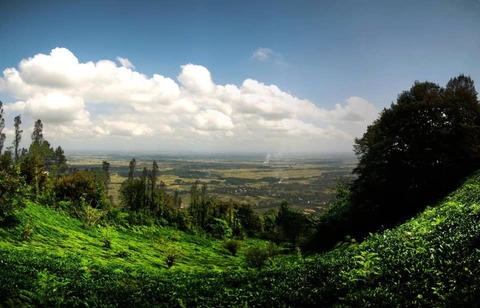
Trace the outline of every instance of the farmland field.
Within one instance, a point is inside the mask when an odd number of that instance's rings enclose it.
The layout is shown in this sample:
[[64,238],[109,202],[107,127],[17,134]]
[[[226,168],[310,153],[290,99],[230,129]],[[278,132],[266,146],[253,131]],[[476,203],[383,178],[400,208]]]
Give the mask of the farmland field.
[[110,165],[110,178],[109,193],[113,198],[116,205],[120,205],[118,193],[121,184],[128,176],[129,163],[132,158],[136,158],[135,176],[140,176],[144,167],[152,169],[152,161],[156,161],[159,167],[161,181],[166,185],[166,190],[172,192],[177,190],[185,204],[189,204],[189,192],[191,185],[197,182],[207,185],[208,194],[214,198],[226,201],[231,200],[248,203],[259,213],[278,206],[282,200],[288,201],[292,207],[310,212],[321,212],[333,198],[334,188],[338,180],[351,178],[351,172],[357,160],[353,155],[296,156],[274,155],[208,155],[204,154],[188,155],[162,155],[116,154],[104,155],[82,154],[70,154],[68,158],[70,166],[75,169],[101,169],[103,161],[108,161]]

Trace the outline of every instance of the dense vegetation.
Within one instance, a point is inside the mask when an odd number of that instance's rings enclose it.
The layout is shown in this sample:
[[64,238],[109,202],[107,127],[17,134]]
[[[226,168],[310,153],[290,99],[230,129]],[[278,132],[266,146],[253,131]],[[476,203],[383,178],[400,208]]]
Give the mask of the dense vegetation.
[[[166,263],[158,263],[165,245],[185,247],[190,240],[190,245],[201,238],[169,229],[146,227],[123,231],[111,231],[112,249],[103,248],[102,233],[104,229],[84,229],[79,222],[47,208],[31,204],[20,215],[20,219],[26,222],[14,227],[0,229],[2,240],[0,244],[0,301],[6,304],[30,303],[35,305],[90,306],[238,306],[247,305],[278,306],[343,305],[380,306],[413,305],[442,306],[474,306],[480,297],[480,186],[480,176],[476,175],[437,206],[428,208],[421,214],[398,227],[372,236],[362,243],[347,241],[331,252],[304,258],[300,256],[284,259],[271,258],[261,270],[243,269],[242,260],[220,251],[219,243],[205,240],[196,244],[204,255],[210,255],[196,264],[215,264],[223,268],[210,267],[208,271],[188,272],[188,266],[172,271],[166,270]],[[184,248],[184,259],[196,256],[195,249]],[[261,247],[262,243],[248,243],[253,247]],[[154,240],[161,244],[152,249]],[[269,253],[266,246],[260,253]],[[229,267],[234,270],[217,271]],[[243,259],[248,250],[241,253]],[[57,229],[63,225],[63,232]]]
[[353,173],[358,176],[352,183],[340,191],[342,200],[331,207],[323,217],[317,227],[317,238],[311,246],[314,249],[327,250],[348,235],[361,239],[370,232],[392,227],[424,209],[426,205],[436,202],[458,187],[465,178],[480,168],[480,107],[473,81],[468,77],[461,75],[450,80],[444,88],[429,82],[415,82],[411,89],[400,94],[396,103],[383,110],[377,120],[369,126],[362,138],[356,140],[354,146],[359,162]]
[[[462,184],[468,175],[480,167],[480,107],[471,78],[460,75],[450,81],[445,89],[431,83],[417,83],[408,91],[402,93],[390,109],[385,109],[354,147],[360,160],[355,172],[358,177],[351,183],[338,183],[336,201],[318,220],[291,209],[286,201],[276,210],[258,216],[248,204],[216,200],[208,195],[207,186],[195,183],[190,190],[190,204],[186,207],[177,192],[168,192],[161,180],[157,162],[137,173],[135,159],[131,160],[128,175],[120,190],[121,207],[114,207],[107,193],[110,164],[104,160],[101,168],[93,170],[70,170],[61,146],[54,150],[43,136],[43,125],[39,119],[35,124],[29,149],[19,149],[22,133],[20,115],[15,118],[15,136],[12,144],[0,156],[0,305],[11,306],[179,306],[399,306],[421,305],[432,306],[476,306],[480,294],[480,172]],[[5,142],[3,112],[0,102],[0,153]],[[328,251],[321,254],[305,254],[306,249]]]

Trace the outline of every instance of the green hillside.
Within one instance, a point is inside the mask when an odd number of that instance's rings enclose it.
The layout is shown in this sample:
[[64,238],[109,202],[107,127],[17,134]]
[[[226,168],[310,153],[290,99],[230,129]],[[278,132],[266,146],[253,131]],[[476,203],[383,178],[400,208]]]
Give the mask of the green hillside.
[[[31,203],[17,215],[18,222],[0,228],[0,302],[5,306],[19,304],[53,306],[244,306],[269,306],[394,305],[475,306],[480,298],[480,175],[476,175],[437,206],[427,208],[424,212],[400,226],[382,233],[372,235],[362,243],[346,242],[330,252],[305,258],[295,257],[275,259],[261,270],[245,269],[243,252],[248,246],[264,244],[257,240],[247,240],[236,258],[222,248],[221,241],[186,233],[166,227],[138,227],[126,228],[100,227],[84,228],[81,222],[50,209]],[[177,264],[169,270],[165,260],[170,253],[177,257]],[[110,243],[110,248],[105,247],[106,238]]]

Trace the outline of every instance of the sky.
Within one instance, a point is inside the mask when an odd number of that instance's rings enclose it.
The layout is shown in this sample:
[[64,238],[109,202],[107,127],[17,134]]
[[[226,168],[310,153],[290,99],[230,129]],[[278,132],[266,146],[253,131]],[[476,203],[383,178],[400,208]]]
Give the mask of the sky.
[[402,91],[408,90],[416,80],[445,85],[449,79],[463,73],[480,83],[480,0],[466,0],[262,1],[50,1],[0,0],[0,97],[5,112],[7,144],[12,142],[14,116],[22,114],[23,146],[28,146],[34,121],[41,118],[44,127],[44,136],[54,146],[60,145],[67,151],[97,151],[162,152],[169,151],[291,153],[351,152],[354,140],[362,135],[383,108],[388,108]]

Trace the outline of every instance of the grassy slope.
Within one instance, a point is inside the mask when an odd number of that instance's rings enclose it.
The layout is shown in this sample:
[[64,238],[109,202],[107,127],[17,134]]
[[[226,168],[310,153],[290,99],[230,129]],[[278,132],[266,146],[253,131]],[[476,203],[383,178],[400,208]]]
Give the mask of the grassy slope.
[[[33,303],[75,305],[87,304],[96,306],[107,305],[135,306],[182,305],[199,306],[240,306],[244,304],[264,306],[303,306],[320,305],[377,306],[382,305],[477,306],[480,298],[480,176],[476,175],[436,207],[432,207],[399,227],[374,235],[360,244],[349,244],[328,253],[311,257],[304,261],[274,262],[262,271],[242,270],[187,272],[189,268],[196,269],[202,261],[224,268],[237,266],[242,259],[230,257],[220,252],[219,244],[215,242],[201,246],[200,253],[195,243],[199,238],[168,229],[142,230],[123,232],[112,231],[112,251],[102,248],[102,229],[85,230],[75,221],[32,204],[22,215],[22,221],[30,219],[33,229],[32,240],[20,240],[24,225],[0,231],[0,302],[10,298]],[[178,237],[175,245],[184,245],[185,263],[173,271],[167,271],[156,257],[163,254],[159,238],[168,243],[173,233]],[[116,256],[120,248],[131,254],[124,260]],[[60,257],[65,253],[61,246],[70,247],[72,256]]]
[[[243,266],[244,258],[241,250],[237,257],[232,256],[222,248],[221,241],[183,232],[169,227],[147,226],[137,226],[117,229],[106,226],[98,226],[84,229],[82,222],[45,207],[31,203],[17,215],[19,221],[16,225],[0,229],[0,249],[4,250],[8,249],[55,256],[73,256],[78,257],[93,265],[104,266],[130,271],[141,270],[159,274],[169,269],[165,261],[167,254],[174,254],[178,256],[176,265],[171,270],[193,271],[202,270],[217,270],[234,269]],[[262,241],[250,239],[243,242],[243,249]],[[111,244],[110,250],[104,247],[105,238],[109,240]]]

